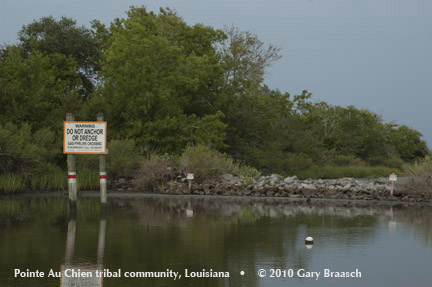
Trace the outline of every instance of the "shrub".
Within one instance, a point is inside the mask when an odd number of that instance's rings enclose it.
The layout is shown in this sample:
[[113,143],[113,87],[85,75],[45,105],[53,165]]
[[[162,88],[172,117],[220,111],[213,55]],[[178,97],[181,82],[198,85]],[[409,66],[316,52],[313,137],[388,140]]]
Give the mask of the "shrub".
[[131,139],[127,139],[123,140],[114,140],[110,141],[108,145],[109,149],[109,153],[107,156],[107,170],[110,178],[129,177],[129,178],[133,176],[133,171],[139,167],[139,162],[140,158],[137,153],[135,149],[135,142]]
[[361,166],[365,165],[365,162],[358,158],[353,155],[348,155],[336,154],[331,160],[331,161],[334,165],[341,166]]
[[409,176],[427,176],[432,175],[432,157],[430,156],[426,156],[425,158],[421,160],[406,168],[406,175]]
[[190,171],[193,171],[196,182],[201,182],[207,179],[211,178],[216,177],[225,173],[230,173],[234,171],[234,167],[233,160],[228,156],[210,148],[208,146],[200,145],[195,146],[188,146],[185,150],[181,156],[180,161],[180,165],[181,171],[185,174]]
[[242,177],[254,179],[252,178],[258,178],[261,174],[257,169],[248,165],[244,164],[240,164],[236,163],[234,168],[234,172]]
[[308,156],[304,154],[302,154],[286,153],[283,159],[283,164],[282,168],[285,173],[291,174],[295,174],[295,171],[301,170],[305,170],[313,165],[313,160]]
[[406,167],[405,175],[408,179],[408,184],[405,186],[409,189],[413,191],[426,192],[424,191],[431,192],[432,190],[432,156],[427,156],[421,160],[410,166]]
[[156,187],[161,186],[171,181],[175,176],[175,167],[172,161],[167,157],[160,156],[156,155],[152,155],[147,159],[146,159],[141,163],[133,181],[134,185],[137,189],[155,191]]

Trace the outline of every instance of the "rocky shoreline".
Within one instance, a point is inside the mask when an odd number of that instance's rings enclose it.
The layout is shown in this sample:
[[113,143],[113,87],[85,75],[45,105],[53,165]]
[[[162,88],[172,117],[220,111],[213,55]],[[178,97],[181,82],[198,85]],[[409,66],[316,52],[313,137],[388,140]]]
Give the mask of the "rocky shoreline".
[[[311,179],[301,180],[295,176],[283,178],[275,174],[268,176],[262,176],[257,179],[250,178],[246,179],[230,174],[225,174],[217,178],[201,183],[192,183],[190,194],[201,195],[221,195],[232,196],[265,197],[306,198],[311,199],[315,198],[330,199],[365,200],[378,200],[412,202],[432,202],[432,192],[417,192],[409,189],[409,181],[398,181],[394,184],[393,191],[391,195],[392,185],[388,178],[383,178],[359,180],[352,178],[330,179],[323,179],[315,180]],[[177,180],[166,185],[161,185],[155,192],[165,194],[188,194],[188,183],[186,177],[179,177]],[[110,189],[119,191],[132,189],[130,182],[121,179],[118,181],[113,181]]]

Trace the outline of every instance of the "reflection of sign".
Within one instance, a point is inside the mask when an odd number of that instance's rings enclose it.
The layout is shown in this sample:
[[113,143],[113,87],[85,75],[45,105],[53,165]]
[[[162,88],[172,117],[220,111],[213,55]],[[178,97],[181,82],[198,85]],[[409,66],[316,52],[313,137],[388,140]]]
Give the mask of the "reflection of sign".
[[396,222],[392,220],[391,219],[388,223],[389,230],[393,231],[394,230],[396,229]]
[[186,217],[190,218],[193,217],[193,210],[191,209],[186,209]]
[[63,265],[61,268],[61,279],[60,286],[63,287],[79,286],[82,287],[99,287],[103,286],[103,272],[102,272],[96,268],[92,269],[88,267],[79,266]]
[[107,154],[106,143],[106,122],[64,122],[64,142],[63,149],[65,154]]
[[187,180],[193,180],[194,178],[194,174],[192,173],[188,173],[187,176]]
[[389,176],[389,180],[392,181],[397,181],[397,175],[394,173],[393,173]]

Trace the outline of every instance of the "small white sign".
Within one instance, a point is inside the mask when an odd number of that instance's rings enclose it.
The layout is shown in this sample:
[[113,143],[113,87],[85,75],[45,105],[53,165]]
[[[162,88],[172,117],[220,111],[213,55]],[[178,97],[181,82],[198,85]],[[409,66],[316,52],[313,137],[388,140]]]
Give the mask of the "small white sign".
[[389,176],[389,180],[392,181],[397,181],[397,175],[393,173]]
[[64,122],[64,142],[63,149],[65,154],[106,154],[107,152],[106,144],[107,124],[106,122]]
[[192,173],[188,173],[187,176],[187,180],[193,180],[194,178],[194,174]]

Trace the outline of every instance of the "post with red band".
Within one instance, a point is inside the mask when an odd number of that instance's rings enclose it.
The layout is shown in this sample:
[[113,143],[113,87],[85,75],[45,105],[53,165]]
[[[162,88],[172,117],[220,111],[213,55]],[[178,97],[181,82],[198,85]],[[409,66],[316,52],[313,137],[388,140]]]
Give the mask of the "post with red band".
[[[76,207],[77,195],[76,171],[76,162],[75,155],[73,154],[68,154],[67,156],[68,178],[68,182],[69,202],[70,202],[72,207]],[[74,115],[71,113],[67,113],[66,116],[66,121],[74,121]]]
[[[99,160],[100,180],[100,193],[101,203],[104,204],[107,202],[107,189],[106,185],[107,181],[106,172],[106,158],[105,154],[99,154]],[[99,113],[98,115],[97,113],[97,121],[103,122],[102,121],[104,120],[103,113]]]
[[77,197],[77,189],[76,176],[76,172],[68,172],[68,179],[69,195],[69,199],[72,204],[76,203]]

